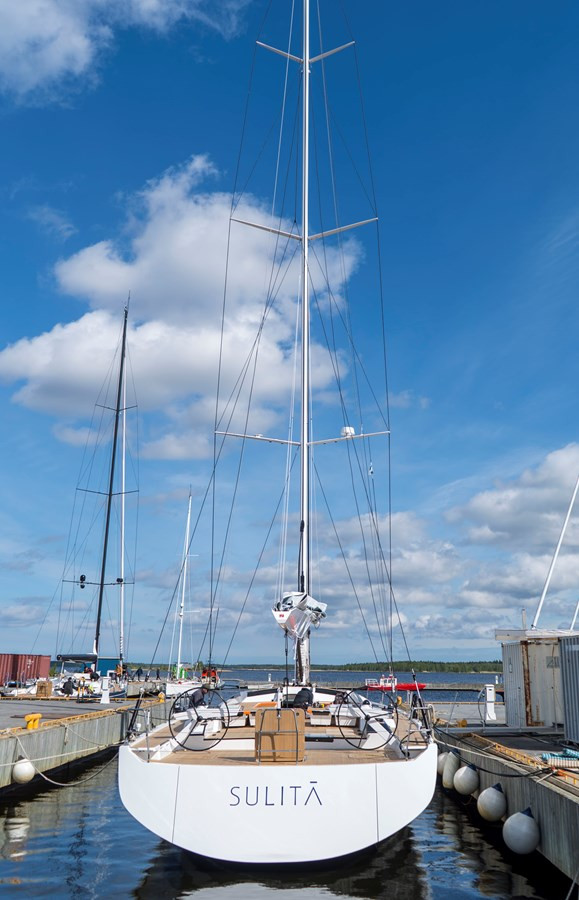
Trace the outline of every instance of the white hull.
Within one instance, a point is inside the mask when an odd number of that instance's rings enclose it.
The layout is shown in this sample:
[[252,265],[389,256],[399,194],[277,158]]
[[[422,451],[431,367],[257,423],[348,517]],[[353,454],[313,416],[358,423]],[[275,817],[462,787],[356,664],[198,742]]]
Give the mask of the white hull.
[[175,697],[187,691],[193,690],[202,686],[202,683],[200,679],[194,680],[185,680],[177,682],[167,682],[165,686],[165,697]]
[[[408,824],[425,809],[433,795],[436,777],[437,748],[433,743],[413,758],[363,764],[226,766],[149,762],[128,745],[121,746],[119,754],[119,785],[122,802],[131,815],[152,832],[183,849],[211,858],[236,863],[282,864],[325,860],[347,855],[375,845],[389,837]],[[365,751],[351,751],[358,757]]]

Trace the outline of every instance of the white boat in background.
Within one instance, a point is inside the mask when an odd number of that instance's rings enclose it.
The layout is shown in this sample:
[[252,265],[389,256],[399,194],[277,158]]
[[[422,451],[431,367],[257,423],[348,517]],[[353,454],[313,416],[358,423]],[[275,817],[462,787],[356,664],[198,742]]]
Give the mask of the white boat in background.
[[205,684],[213,690],[221,686],[221,681],[215,670],[205,669],[197,673],[192,665],[187,666],[182,662],[183,642],[183,633],[186,610],[186,599],[189,587],[189,554],[192,498],[190,491],[188,501],[188,510],[183,555],[178,584],[178,605],[176,611],[173,639],[177,630],[177,643],[176,660],[173,665],[173,641],[171,646],[169,672],[164,688],[165,696],[170,698],[178,696],[182,693],[200,688]]
[[[106,491],[90,490],[95,494],[103,493],[105,497],[103,540],[99,563],[99,575],[92,581],[84,574],[63,580],[72,581],[74,588],[83,591],[91,587],[95,588],[96,604],[96,615],[94,636],[91,651],[59,653],[56,658],[62,665],[61,673],[53,681],[53,689],[56,693],[65,694],[81,702],[109,702],[126,696],[127,683],[126,666],[124,662],[125,641],[124,636],[125,602],[125,507],[126,401],[126,366],[128,305],[124,309],[123,326],[120,347],[118,373],[115,384],[115,407],[105,407],[113,413],[113,425]],[[118,656],[111,659],[102,658],[101,639],[103,608],[107,586],[115,589],[119,597]],[[113,507],[113,499],[119,497],[120,507],[117,513],[120,524],[118,564],[118,576],[110,580],[108,564],[111,522]],[[121,462],[119,473],[117,460],[120,449]]]
[[[310,1],[302,0],[301,49],[279,49],[258,41],[259,46],[283,58],[283,67],[300,69],[301,147],[295,158],[300,165],[301,225],[290,232],[282,224],[244,223],[272,233],[274,240],[300,248],[296,293],[299,298],[299,438],[285,440],[265,436],[216,431],[238,439],[284,444],[299,455],[299,518],[283,506],[283,532],[294,531],[297,571],[293,590],[279,589],[272,613],[285,638],[286,654],[294,647],[294,676],[265,689],[230,697],[210,690],[204,705],[194,705],[200,697],[189,691],[173,701],[168,722],[150,730],[145,716],[139,732],[133,733],[119,751],[119,790],[124,807],[147,829],[178,847],[209,858],[242,864],[300,864],[343,857],[377,845],[414,820],[428,806],[435,788],[437,753],[426,708],[417,689],[409,706],[398,706],[396,698],[384,693],[374,701],[362,689],[345,692],[310,682],[310,635],[331,613],[330,604],[316,598],[316,581],[326,561],[314,561],[311,498],[316,475],[312,461],[314,444],[340,443],[348,460],[354,446],[367,447],[370,436],[386,441],[390,427],[359,434],[342,421],[340,435],[315,441],[312,423],[310,314],[316,282],[309,256],[314,240],[326,247],[326,242],[341,241],[342,233],[376,219],[310,233],[310,73],[324,73],[327,59],[340,51],[348,52],[353,42],[323,50],[322,40],[314,55],[310,50]],[[373,564],[380,572],[378,590],[391,602],[393,586],[380,539],[380,518],[375,506],[374,468],[370,458],[360,475],[369,509],[360,519],[372,534]],[[366,589],[361,598],[370,606],[370,565],[359,566]],[[271,277],[272,284],[292,270],[284,261]],[[344,289],[341,281],[334,294],[329,286],[325,297],[328,304]],[[345,554],[341,557],[352,583],[352,597],[359,601]],[[288,577],[284,556],[280,568],[280,583]],[[326,588],[329,602],[335,592],[334,584]],[[341,373],[336,375],[342,402]],[[289,482],[290,460],[284,484]]]
[[18,697],[23,696],[34,696],[36,693],[36,679],[27,679],[26,682],[16,681],[10,681],[0,687],[0,696],[6,696]]
[[201,677],[187,677],[187,671],[183,665],[182,658],[183,631],[185,612],[185,602],[188,586],[189,564],[189,551],[192,496],[190,491],[188,501],[188,509],[182,562],[179,577],[178,605],[175,616],[175,627],[173,633],[173,638],[177,629],[177,652],[175,664],[173,664],[173,645],[171,645],[169,671],[166,684],[164,686],[164,692],[167,697],[174,697],[188,690],[195,689],[202,686]]

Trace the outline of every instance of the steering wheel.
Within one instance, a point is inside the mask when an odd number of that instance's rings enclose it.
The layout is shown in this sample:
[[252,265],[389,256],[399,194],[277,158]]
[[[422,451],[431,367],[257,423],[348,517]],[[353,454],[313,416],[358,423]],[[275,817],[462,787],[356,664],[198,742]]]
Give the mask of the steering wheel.
[[[394,704],[389,704],[389,708],[377,710],[368,704],[359,702],[355,693],[351,691],[345,694],[338,707],[337,716],[337,722],[340,733],[345,741],[356,749],[363,750],[374,750],[383,748],[395,733],[398,725],[398,710]],[[354,706],[358,711],[363,723],[359,737],[355,739],[345,734],[340,720],[342,705],[349,706]],[[389,734],[379,744],[364,748],[363,743],[371,732],[371,725],[374,721],[379,722]],[[390,727],[384,720],[387,715],[394,719],[394,729]]]
[[[172,738],[177,742],[182,749],[196,752],[200,752],[211,749],[221,742],[225,736],[230,724],[230,713],[227,705],[220,693],[216,690],[210,689],[205,696],[205,702],[195,707],[192,703],[192,694],[199,688],[190,688],[177,696],[174,700],[170,710],[168,722]],[[205,739],[205,734],[208,724],[217,721],[213,718],[207,718],[201,714],[201,710],[210,707],[216,708],[218,706],[225,710],[225,720],[218,736],[213,739]],[[173,721],[177,713],[186,713],[183,727],[176,733],[173,728]],[[199,724],[201,728],[197,733],[193,733]],[[189,746],[190,741],[199,746]],[[185,733],[184,739],[179,738]]]

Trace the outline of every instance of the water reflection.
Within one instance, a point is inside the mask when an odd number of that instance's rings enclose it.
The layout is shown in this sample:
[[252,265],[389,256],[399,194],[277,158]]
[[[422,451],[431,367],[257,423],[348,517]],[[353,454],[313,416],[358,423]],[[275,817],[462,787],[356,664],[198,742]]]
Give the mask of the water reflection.
[[204,861],[165,843],[141,827],[126,813],[119,799],[116,782],[116,760],[74,775],[75,787],[53,788],[0,800],[0,890],[6,891],[7,885],[17,885],[21,896],[121,900],[185,900],[252,900],[275,895],[275,900],[312,900],[316,898],[415,900],[475,900],[488,897],[494,900],[565,900],[571,884],[539,857],[516,857],[506,850],[498,827],[482,831],[472,803],[461,805],[439,790],[428,809],[410,826],[372,852],[348,861],[296,870],[242,869]]
[[346,898],[396,898],[400,900],[430,900],[431,894],[412,832],[408,827],[378,848],[349,861],[279,870],[275,867],[243,868],[212,863],[163,845],[149,867],[141,883],[134,893],[135,900],[156,900],[169,897],[202,899],[206,893],[221,897],[249,898],[259,896],[259,888],[276,893],[276,899],[283,900],[299,896],[300,900],[323,896]]
[[1,847],[0,851],[2,858],[15,860],[25,856],[27,852],[26,845],[30,824],[30,818],[25,814],[26,810],[22,805],[16,805],[7,808],[5,817],[3,818],[2,829],[0,836]]
[[472,797],[461,801],[439,788],[429,809],[412,826],[417,838],[425,846],[424,858],[429,863],[429,874],[433,885],[451,883],[454,887],[472,891],[465,896],[500,898],[532,898],[540,900],[565,900],[571,883],[538,854],[519,856],[510,852],[503,842],[501,826],[483,823],[476,811],[476,802]]

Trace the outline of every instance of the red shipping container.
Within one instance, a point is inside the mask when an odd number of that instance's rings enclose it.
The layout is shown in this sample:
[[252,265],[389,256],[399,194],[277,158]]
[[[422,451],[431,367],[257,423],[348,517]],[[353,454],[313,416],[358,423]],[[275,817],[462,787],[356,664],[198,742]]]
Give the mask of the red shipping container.
[[50,676],[50,671],[51,659],[50,655],[37,655],[37,673],[34,677],[42,679],[48,679]]
[[34,654],[13,654],[12,678],[24,682],[29,679],[45,678],[49,676],[50,661],[50,657]]
[[22,682],[26,682],[26,680],[34,677],[34,656],[27,654],[13,654],[12,679]]
[[49,677],[50,667],[50,656],[35,654],[20,654],[2,653],[0,656],[0,685],[14,680],[23,681],[40,678],[45,679]]
[[12,653],[0,653],[0,684],[4,684],[12,679]]

